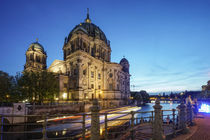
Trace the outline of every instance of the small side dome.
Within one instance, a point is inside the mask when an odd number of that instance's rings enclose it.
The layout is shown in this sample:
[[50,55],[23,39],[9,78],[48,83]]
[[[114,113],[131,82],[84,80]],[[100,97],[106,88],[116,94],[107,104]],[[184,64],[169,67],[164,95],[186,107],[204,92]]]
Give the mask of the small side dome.
[[124,59],[121,59],[120,64],[124,63],[128,63],[129,64],[128,60],[126,58],[122,58]]
[[127,59],[126,58],[122,58],[124,59],[121,59],[120,64],[123,68],[122,70],[125,72],[129,73],[129,63]]
[[31,44],[30,45],[27,51],[32,51],[30,50],[35,51],[39,51],[45,54],[47,53],[44,51],[44,48],[40,43],[36,42],[35,42]]

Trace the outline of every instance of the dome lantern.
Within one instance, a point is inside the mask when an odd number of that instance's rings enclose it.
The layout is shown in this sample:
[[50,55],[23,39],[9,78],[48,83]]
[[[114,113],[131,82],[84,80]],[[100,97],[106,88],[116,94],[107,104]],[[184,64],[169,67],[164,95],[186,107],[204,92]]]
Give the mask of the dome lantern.
[[87,18],[85,19],[85,23],[91,23],[91,21],[89,17],[89,8],[87,8]]

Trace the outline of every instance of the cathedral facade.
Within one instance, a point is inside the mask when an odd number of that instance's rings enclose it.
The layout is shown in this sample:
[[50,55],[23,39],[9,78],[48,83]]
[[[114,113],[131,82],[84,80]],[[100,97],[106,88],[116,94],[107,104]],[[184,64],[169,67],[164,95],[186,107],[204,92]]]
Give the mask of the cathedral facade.
[[[125,105],[128,104],[130,97],[130,84],[129,63],[127,59],[123,58],[119,63],[115,63],[111,62],[111,50],[110,43],[107,39],[103,31],[99,27],[92,23],[89,17],[89,12],[84,22],[77,25],[73,29],[65,39],[63,47],[63,60],[56,60],[51,64],[47,70],[54,73],[59,76],[60,93],[59,97],[59,101],[89,101],[96,98],[100,101],[101,105],[105,107]],[[46,60],[47,56],[42,45],[37,42],[32,43],[26,53],[26,59],[25,70],[29,71],[33,70],[37,71],[46,69]]]

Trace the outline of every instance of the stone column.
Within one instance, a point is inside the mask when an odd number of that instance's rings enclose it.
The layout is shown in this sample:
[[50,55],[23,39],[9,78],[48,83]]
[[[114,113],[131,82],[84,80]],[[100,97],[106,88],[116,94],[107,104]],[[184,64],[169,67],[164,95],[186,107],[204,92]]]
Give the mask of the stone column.
[[160,101],[161,100],[157,99],[154,106],[153,106],[155,114],[154,122],[153,127],[153,140],[164,140],[164,137],[162,123],[162,110],[161,112],[162,106],[160,105]]
[[186,114],[187,118],[187,122],[189,125],[193,125],[193,121],[192,123],[193,119],[193,113],[192,106],[190,102],[188,102],[187,107],[187,114],[186,112],[187,116]]
[[185,106],[184,101],[181,101],[181,104],[177,107],[178,111],[178,129],[182,129],[183,131],[183,133],[187,133],[186,122],[186,104]]
[[100,138],[100,127],[99,112],[100,108],[98,102],[97,98],[96,100],[95,98],[93,101],[93,106],[91,108],[91,140],[99,140]]

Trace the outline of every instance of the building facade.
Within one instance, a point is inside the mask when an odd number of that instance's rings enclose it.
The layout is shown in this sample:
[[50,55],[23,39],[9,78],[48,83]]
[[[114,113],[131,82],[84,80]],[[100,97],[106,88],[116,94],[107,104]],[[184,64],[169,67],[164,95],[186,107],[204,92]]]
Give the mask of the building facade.
[[[110,41],[106,37],[102,30],[99,27],[92,23],[89,17],[89,12],[84,22],[77,25],[73,29],[65,39],[63,49],[64,60],[56,60],[49,66],[48,71],[58,74],[59,79],[60,91],[59,100],[66,101],[89,101],[96,98],[100,101],[101,105],[105,107],[118,106],[128,104],[130,97],[130,84],[129,63],[127,59],[123,58],[119,64],[111,62],[111,52]],[[39,70],[46,69],[46,54],[43,47],[37,42],[32,43],[26,53],[26,61],[25,70]]]

